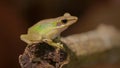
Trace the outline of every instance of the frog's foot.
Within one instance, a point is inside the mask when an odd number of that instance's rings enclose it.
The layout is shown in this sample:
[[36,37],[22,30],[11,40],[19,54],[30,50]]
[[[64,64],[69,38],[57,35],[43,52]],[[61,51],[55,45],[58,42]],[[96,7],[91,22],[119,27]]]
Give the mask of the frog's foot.
[[43,39],[43,42],[50,43],[54,42],[50,39]]

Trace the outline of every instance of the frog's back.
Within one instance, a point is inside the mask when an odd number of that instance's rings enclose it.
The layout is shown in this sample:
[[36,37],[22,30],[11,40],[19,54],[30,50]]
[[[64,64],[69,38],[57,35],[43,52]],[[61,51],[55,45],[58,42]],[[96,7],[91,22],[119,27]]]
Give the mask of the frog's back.
[[32,34],[36,33],[42,35],[46,34],[56,27],[56,23],[52,22],[50,23],[45,23],[34,25],[33,26],[29,28],[28,33],[28,34]]

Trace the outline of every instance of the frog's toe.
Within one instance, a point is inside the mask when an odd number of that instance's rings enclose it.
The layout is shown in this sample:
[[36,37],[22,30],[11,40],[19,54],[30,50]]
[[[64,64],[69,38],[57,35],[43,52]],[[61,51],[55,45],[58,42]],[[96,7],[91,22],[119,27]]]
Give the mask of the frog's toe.
[[43,39],[43,42],[50,43],[53,41],[49,39]]

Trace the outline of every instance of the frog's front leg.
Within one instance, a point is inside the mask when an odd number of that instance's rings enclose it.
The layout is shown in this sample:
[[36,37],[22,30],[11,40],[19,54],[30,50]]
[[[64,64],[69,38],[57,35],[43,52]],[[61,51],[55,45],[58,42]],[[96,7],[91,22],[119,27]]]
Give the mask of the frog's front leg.
[[43,39],[43,42],[45,42],[52,46],[60,49],[61,48],[63,48],[63,45],[62,44],[58,42],[58,43],[53,42],[51,39]]

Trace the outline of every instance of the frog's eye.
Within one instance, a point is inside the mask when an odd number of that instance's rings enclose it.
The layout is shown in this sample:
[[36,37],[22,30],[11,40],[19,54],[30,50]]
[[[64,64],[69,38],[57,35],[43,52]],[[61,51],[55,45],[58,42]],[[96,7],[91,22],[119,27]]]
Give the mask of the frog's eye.
[[65,24],[69,21],[67,19],[65,19],[61,20],[61,22]]

